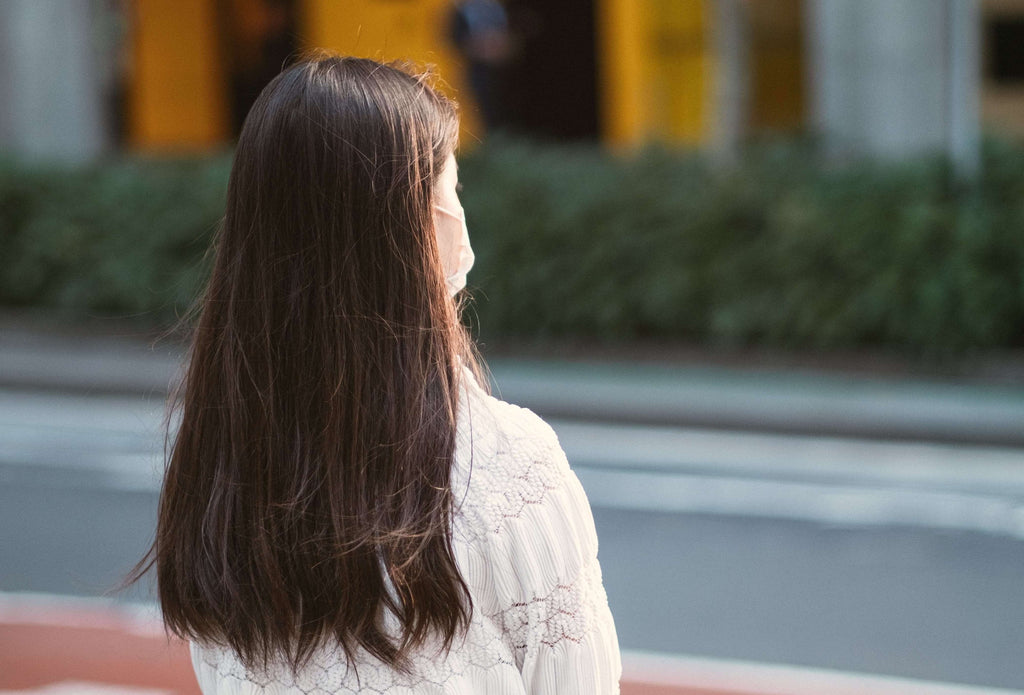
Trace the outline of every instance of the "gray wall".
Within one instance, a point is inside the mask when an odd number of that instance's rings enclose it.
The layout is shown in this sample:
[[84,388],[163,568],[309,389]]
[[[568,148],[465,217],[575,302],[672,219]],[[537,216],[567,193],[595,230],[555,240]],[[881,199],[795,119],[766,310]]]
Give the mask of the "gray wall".
[[91,0],[0,0],[0,149],[37,160],[89,161],[109,148],[106,107],[104,96],[105,82],[99,68],[103,63],[99,52],[106,47],[97,45],[97,5]]
[[948,151],[966,173],[977,167],[980,64],[979,9],[975,0],[807,0],[809,89],[812,125],[835,155],[862,154],[896,159],[932,151]]

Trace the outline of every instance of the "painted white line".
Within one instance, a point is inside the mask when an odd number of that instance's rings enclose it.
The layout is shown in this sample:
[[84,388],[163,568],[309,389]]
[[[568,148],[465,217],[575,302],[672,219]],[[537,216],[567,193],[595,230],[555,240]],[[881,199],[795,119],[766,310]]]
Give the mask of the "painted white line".
[[1024,691],[944,683],[913,679],[792,666],[699,657],[670,655],[639,651],[623,650],[623,682],[700,690],[732,695],[1023,695]]
[[[1024,449],[869,441],[858,439],[551,421],[594,505],[623,509],[773,518],[853,526],[901,525],[981,532],[1024,539]],[[33,466],[82,474],[51,478],[53,483],[133,492],[159,491],[163,468],[162,403],[129,398],[0,393],[0,461],[15,467]]]
[[644,468],[680,472],[743,477],[812,479],[821,482],[839,482],[948,489],[966,492],[1016,492],[1024,496],[1024,449],[988,446],[879,441],[827,436],[801,436],[701,429],[587,423],[550,420],[573,465]]
[[1011,448],[869,441],[835,437],[818,437],[624,425],[600,425],[555,420],[551,423],[594,506],[629,510],[773,518],[853,527],[893,525],[978,532],[1024,539],[1024,450]]
[[156,432],[160,430],[165,414],[164,400],[152,397],[64,394],[0,391],[0,422],[16,426],[38,426],[108,432]]
[[575,470],[586,491],[592,506],[628,510],[782,519],[852,527],[900,526],[977,532],[1024,539],[1024,503],[992,496],[926,491],[860,487],[642,472],[624,472],[577,466]]
[[[164,405],[161,400],[147,398],[11,392],[0,391],[0,462],[20,467],[34,467],[88,474],[90,479],[106,488],[129,491],[153,491],[159,489],[163,469]],[[68,479],[69,484],[82,484],[83,477]]]

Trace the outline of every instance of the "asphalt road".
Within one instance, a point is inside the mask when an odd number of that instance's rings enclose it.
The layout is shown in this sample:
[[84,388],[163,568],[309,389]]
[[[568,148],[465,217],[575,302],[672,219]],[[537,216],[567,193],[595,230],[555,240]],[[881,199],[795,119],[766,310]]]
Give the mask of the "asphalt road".
[[[876,444],[728,433],[635,429],[580,423],[555,423],[566,449],[592,499],[601,545],[600,556],[621,642],[624,648],[834,668],[1000,687],[1024,688],[1024,541],[1021,487],[1011,468],[1024,465],[1024,452],[981,448]],[[0,590],[96,596],[111,590],[148,545],[155,520],[161,403],[128,397],[68,396],[0,391]],[[850,474],[859,455],[869,475]],[[123,596],[145,601],[144,586]]]

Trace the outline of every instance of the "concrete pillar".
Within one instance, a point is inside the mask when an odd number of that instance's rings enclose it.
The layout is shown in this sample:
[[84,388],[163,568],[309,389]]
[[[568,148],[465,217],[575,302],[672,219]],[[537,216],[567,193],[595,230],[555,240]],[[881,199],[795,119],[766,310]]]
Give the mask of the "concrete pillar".
[[94,33],[95,4],[93,0],[1,0],[0,5],[0,148],[31,159],[76,162],[88,161],[108,149],[108,139],[102,77],[99,73]]
[[940,150],[950,154],[966,173],[976,166],[978,129],[979,43],[978,39],[979,11],[974,0],[807,0],[809,91],[813,125],[833,155],[863,154],[897,159]]
[[713,111],[716,115],[712,128],[712,150],[719,160],[726,163],[736,159],[743,138],[748,134],[750,111],[750,27],[745,0],[715,0],[712,4],[713,14],[711,23],[716,70],[714,78],[711,82]]
[[981,16],[976,0],[946,0],[949,7],[949,84],[947,106],[947,145],[949,153],[959,172],[964,177],[969,178],[976,174],[980,166],[980,92],[981,70]]

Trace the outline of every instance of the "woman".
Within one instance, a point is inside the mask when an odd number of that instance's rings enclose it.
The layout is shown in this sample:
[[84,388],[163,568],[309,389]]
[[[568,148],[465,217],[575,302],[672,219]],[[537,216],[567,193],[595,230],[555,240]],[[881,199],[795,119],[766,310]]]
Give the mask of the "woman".
[[597,561],[597,541],[588,502],[551,429],[532,413],[491,398],[480,386],[455,299],[473,259],[457,193],[456,146],[458,123],[453,104],[403,67],[363,59],[322,56],[295,64],[267,85],[244,122],[232,169],[225,216],[179,405],[182,417],[166,473],[151,564],[156,563],[163,616],[170,630],[192,641],[193,663],[204,694],[218,693],[617,693],[620,655]]

